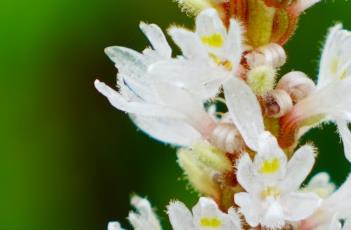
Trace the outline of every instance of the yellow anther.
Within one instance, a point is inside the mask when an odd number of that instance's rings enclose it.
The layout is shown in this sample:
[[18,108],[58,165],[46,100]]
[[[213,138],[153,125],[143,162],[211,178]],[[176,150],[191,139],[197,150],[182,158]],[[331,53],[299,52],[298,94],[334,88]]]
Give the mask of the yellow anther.
[[277,172],[280,168],[280,160],[277,158],[276,158],[269,160],[265,160],[262,164],[261,166],[260,173],[265,174],[273,174]]
[[221,34],[217,33],[215,34],[214,34],[207,36],[202,36],[201,39],[203,43],[211,47],[213,47],[218,48],[222,46],[224,42],[224,40]]
[[214,63],[218,65],[223,66],[226,70],[231,71],[233,67],[233,64],[228,60],[224,60],[224,61],[219,58],[218,56],[213,53],[209,53],[210,58],[214,61]]
[[332,59],[330,66],[330,70],[332,74],[337,74],[340,63],[340,62],[339,58],[336,57]]
[[266,187],[261,193],[262,198],[265,199],[269,197],[279,198],[281,194],[280,190],[276,187],[272,187],[274,186],[270,187]]
[[222,222],[221,220],[217,218],[204,217],[200,219],[200,225],[201,227],[210,228],[218,228],[222,226]]

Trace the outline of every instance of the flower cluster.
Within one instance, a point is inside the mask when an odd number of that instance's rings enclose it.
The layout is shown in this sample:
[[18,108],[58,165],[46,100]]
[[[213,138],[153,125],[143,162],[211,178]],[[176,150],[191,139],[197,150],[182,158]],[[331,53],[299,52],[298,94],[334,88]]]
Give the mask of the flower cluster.
[[[330,181],[328,174],[322,173],[315,175],[306,186],[301,186],[314,167],[317,149],[310,144],[299,146],[300,137],[310,129],[326,121],[336,123],[343,142],[346,158],[351,162],[351,134],[347,124],[351,118],[351,32],[344,30],[340,24],[330,28],[322,55],[317,84],[302,72],[294,71],[278,77],[278,70],[285,62],[287,57],[283,45],[293,32],[300,14],[318,1],[314,0],[177,0],[183,7],[196,15],[195,31],[176,26],[169,28],[168,33],[183,54],[175,57],[165,35],[157,25],[141,23],[140,27],[152,45],[141,53],[124,47],[108,47],[106,53],[118,68],[117,84],[118,91],[97,80],[95,84],[97,90],[107,98],[114,107],[127,113],[139,129],[158,140],[178,147],[178,162],[191,186],[202,195],[199,201],[190,212],[183,203],[176,201],[170,203],[167,212],[174,230],[228,229],[296,229],[300,230],[351,229],[351,176],[338,190]],[[161,226],[148,201],[139,197],[134,197],[131,201],[137,212],[131,212],[128,218],[135,230],[160,230]],[[110,222],[108,230],[122,230],[119,222]]]

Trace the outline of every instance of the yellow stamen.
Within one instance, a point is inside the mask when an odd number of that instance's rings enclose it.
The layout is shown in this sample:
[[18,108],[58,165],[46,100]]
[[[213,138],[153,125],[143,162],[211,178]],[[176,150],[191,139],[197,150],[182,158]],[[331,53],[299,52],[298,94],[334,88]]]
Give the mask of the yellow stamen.
[[280,160],[277,158],[276,158],[269,160],[265,160],[262,164],[261,166],[260,173],[265,174],[273,174],[277,172],[280,168]]
[[218,48],[222,46],[224,42],[224,40],[221,34],[217,33],[215,34],[214,34],[207,36],[202,36],[201,40],[202,40],[203,43],[211,47],[213,47]]
[[212,53],[209,53],[210,58],[214,61],[215,64],[223,66],[223,67],[229,71],[232,70],[233,66],[231,62],[229,60],[225,60],[223,61],[216,55]]
[[200,219],[200,224],[202,227],[209,228],[218,228],[222,226],[222,222],[221,220],[217,218],[204,217]]

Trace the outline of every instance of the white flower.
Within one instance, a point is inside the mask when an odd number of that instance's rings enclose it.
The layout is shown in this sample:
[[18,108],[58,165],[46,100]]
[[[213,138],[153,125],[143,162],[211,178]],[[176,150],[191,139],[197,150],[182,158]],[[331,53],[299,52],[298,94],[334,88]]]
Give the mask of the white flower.
[[212,199],[208,198],[202,197],[199,201],[193,208],[191,213],[183,203],[177,201],[171,202],[168,208],[168,213],[172,226],[174,230],[216,230],[214,229],[223,230],[242,230],[240,218],[234,209],[230,208],[227,213],[222,212],[217,205]]
[[342,29],[342,25],[337,25],[330,30],[323,52],[320,67],[317,89],[307,98],[299,102],[287,116],[285,119],[285,126],[288,126],[293,123],[305,125],[306,121],[310,121],[314,119],[317,121],[333,121],[337,124],[339,132],[342,138],[346,156],[349,161],[351,161],[351,134],[347,124],[351,121],[351,50],[351,32]]
[[[301,228],[304,230],[333,230],[340,229],[346,230],[350,229],[351,205],[351,200],[350,196],[351,192],[351,176],[349,176],[342,186],[334,192],[329,195],[330,196],[323,197],[323,201],[319,209],[315,213],[315,214],[301,223]],[[340,220],[348,220],[345,225],[341,228]],[[325,187],[328,191],[328,182]],[[320,177],[320,174],[315,177]],[[316,179],[313,178],[312,181]],[[310,187],[308,185],[307,189]],[[339,226],[339,228],[336,227]]]
[[[136,211],[135,212],[131,211],[129,214],[128,219],[132,226],[133,226],[134,230],[160,230],[162,229],[158,219],[151,206],[148,200],[137,196],[134,196],[131,200],[131,204],[135,207]],[[110,222],[108,225],[108,230],[123,230],[118,222]]]
[[253,163],[248,154],[243,154],[242,158],[238,161],[237,170],[237,179],[246,192],[235,194],[235,202],[240,208],[250,226],[255,227],[260,224],[265,227],[272,228],[279,228],[284,226],[287,221],[293,222],[302,220],[313,214],[320,204],[320,199],[313,193],[307,193],[297,192],[300,186],[311,170],[315,162],[313,148],[310,146],[306,145],[297,150],[289,162],[285,154],[279,146],[274,136],[268,132],[264,131],[264,125],[261,110],[255,95],[245,82],[237,78],[232,78],[224,83],[224,90],[228,108],[233,121],[239,130],[246,144],[257,153]]
[[247,192],[235,194],[235,201],[239,206],[247,221],[253,228],[260,224],[268,228],[282,228],[287,222],[294,222],[302,220],[313,214],[320,204],[320,199],[313,193],[307,193],[299,192],[298,189],[313,167],[314,161],[314,155],[312,146],[304,146],[297,150],[293,156],[288,162],[284,153],[279,147],[274,137],[267,133],[261,136],[260,145],[257,154],[252,162],[248,154],[244,154],[237,165],[237,177],[239,182]]
[[160,28],[155,25],[147,25],[142,23],[141,28],[149,39],[154,49],[147,48],[142,54],[130,49],[122,47],[110,47],[106,49],[106,53],[116,65],[119,71],[118,76],[118,81],[119,93],[96,79],[95,86],[99,92],[106,96],[112,105],[118,109],[129,113],[132,119],[139,128],[154,138],[164,142],[182,146],[189,146],[195,140],[199,139],[202,135],[206,135],[206,131],[213,125],[213,119],[205,112],[202,100],[186,89],[175,86],[173,83],[165,81],[160,82],[156,79],[152,79],[148,73],[148,69],[150,65],[161,60],[171,59],[171,50]]
[[207,9],[200,13],[196,19],[196,30],[195,32],[179,27],[170,27],[169,32],[175,43],[180,47],[183,56],[176,58],[157,62],[150,66],[150,73],[155,80],[162,81],[173,82],[175,85],[189,89],[204,100],[214,97],[218,92],[224,79],[235,76],[239,70],[241,57],[243,51],[242,42],[242,31],[241,27],[237,21],[233,19],[230,20],[229,30],[227,30],[215,9]]

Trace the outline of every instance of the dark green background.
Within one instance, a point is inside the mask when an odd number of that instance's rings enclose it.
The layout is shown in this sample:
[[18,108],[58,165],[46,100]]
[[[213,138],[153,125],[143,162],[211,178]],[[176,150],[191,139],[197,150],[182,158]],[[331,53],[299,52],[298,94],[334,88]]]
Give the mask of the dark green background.
[[[177,6],[169,0],[87,0],[83,1],[61,0],[40,1],[36,0],[2,0],[0,4],[0,72],[1,76],[0,153],[0,230],[67,230],[82,229],[86,230],[105,229],[108,220],[119,219],[124,223],[129,209],[129,196],[134,192],[148,196],[158,210],[164,224],[168,222],[164,214],[165,207],[170,199],[177,198],[191,205],[196,199],[196,195],[185,188],[187,184],[181,179],[181,172],[177,165],[174,150],[149,138],[136,130],[126,115],[114,109],[93,87],[93,80],[98,78],[112,85],[116,82],[114,65],[104,56],[103,49],[111,45],[121,45],[141,50],[148,44],[138,29],[138,21],[154,22],[164,28],[173,23],[192,25],[192,20],[178,10]],[[346,27],[351,28],[351,2],[339,0],[320,3],[303,16],[295,37],[288,45],[289,61],[283,72],[292,69],[305,71],[312,76],[316,75],[320,49],[328,27],[337,21],[343,21]],[[322,130],[311,131],[306,139],[314,141],[321,150],[316,171],[327,170],[338,184],[346,177],[349,167],[343,156],[342,148],[334,126],[328,125]]]

